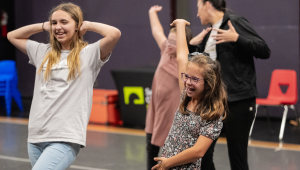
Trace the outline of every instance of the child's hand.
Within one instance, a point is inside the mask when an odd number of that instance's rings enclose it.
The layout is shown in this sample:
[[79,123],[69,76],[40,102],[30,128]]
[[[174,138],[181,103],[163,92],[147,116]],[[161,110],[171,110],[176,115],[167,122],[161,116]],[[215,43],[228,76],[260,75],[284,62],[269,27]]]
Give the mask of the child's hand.
[[83,21],[83,22],[80,28],[79,29],[79,36],[82,37],[88,30],[88,23],[90,22],[86,21]]
[[162,6],[156,5],[155,5],[151,7],[149,11],[149,13],[152,12],[158,12],[162,10]]
[[195,37],[191,39],[189,43],[192,45],[196,45],[200,44],[207,33],[213,29],[210,27],[209,27],[205,29],[204,28],[202,32]]
[[174,26],[176,27],[180,25],[187,26],[185,25],[189,25],[191,24],[187,21],[183,19],[177,19],[175,20],[169,25]]
[[167,159],[168,158],[161,157],[157,157],[153,159],[156,161],[160,161],[160,163],[155,165],[155,166],[150,169],[152,170],[169,170],[169,169],[165,164],[165,163]]

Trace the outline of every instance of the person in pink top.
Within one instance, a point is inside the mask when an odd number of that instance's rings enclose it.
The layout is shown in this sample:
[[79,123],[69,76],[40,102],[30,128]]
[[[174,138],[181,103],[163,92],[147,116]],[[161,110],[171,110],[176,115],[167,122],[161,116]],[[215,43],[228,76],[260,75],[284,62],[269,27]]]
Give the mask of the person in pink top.
[[[168,37],[165,36],[163,28],[159,20],[157,13],[162,10],[162,6],[155,5],[150,8],[149,12],[150,22],[152,34],[158,45],[161,50],[161,57],[153,79],[152,88],[152,95],[151,100],[149,104],[146,119],[146,125],[145,130],[147,135],[146,139],[147,145],[147,169],[151,169],[157,163],[153,158],[158,156],[159,150],[164,144],[172,124],[174,118],[174,114],[178,107],[180,100],[180,92],[178,82],[178,70],[176,56],[176,29],[175,27],[170,30]],[[186,26],[186,38],[188,43],[191,40],[192,36],[191,30]]]

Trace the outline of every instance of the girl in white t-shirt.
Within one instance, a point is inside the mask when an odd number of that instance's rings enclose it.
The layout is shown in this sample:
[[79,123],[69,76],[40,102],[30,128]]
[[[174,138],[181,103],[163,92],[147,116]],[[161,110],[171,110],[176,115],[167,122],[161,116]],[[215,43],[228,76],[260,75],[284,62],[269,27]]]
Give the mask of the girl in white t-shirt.
[[[62,3],[50,11],[49,21],[47,22],[29,25],[10,32],[7,37],[10,42],[29,57],[29,63],[34,65],[37,69],[36,74],[33,100],[30,112],[29,122],[28,149],[29,157],[34,170],[49,169],[61,170],[66,169],[73,163],[76,158],[80,148],[85,146],[86,140],[86,130],[91,110],[93,89],[93,84],[102,66],[109,58],[111,52],[120,38],[121,34],[117,28],[100,23],[83,21],[83,15],[80,7],[71,3]],[[49,44],[40,43],[27,39],[32,35],[46,30],[50,35],[50,40]],[[88,31],[92,31],[101,34],[104,38],[90,45],[83,41],[83,36]]]

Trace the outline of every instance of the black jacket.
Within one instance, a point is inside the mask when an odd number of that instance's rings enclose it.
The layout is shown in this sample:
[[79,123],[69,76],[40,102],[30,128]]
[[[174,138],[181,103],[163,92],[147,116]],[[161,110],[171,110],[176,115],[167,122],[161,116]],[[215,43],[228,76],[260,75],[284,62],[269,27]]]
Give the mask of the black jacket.
[[[256,85],[256,76],[255,71],[254,60],[253,56],[257,58],[266,59],[270,57],[270,50],[265,42],[254,30],[246,19],[227,12],[225,12],[222,23],[220,29],[226,30],[230,29],[227,23],[229,19],[238,34],[239,34],[238,40],[235,42],[222,43],[216,45],[217,59],[221,63],[222,78],[227,88],[228,97],[228,101],[231,102],[259,96]],[[198,45],[196,52],[204,52],[205,46],[210,34],[210,31],[204,38],[201,44]]]

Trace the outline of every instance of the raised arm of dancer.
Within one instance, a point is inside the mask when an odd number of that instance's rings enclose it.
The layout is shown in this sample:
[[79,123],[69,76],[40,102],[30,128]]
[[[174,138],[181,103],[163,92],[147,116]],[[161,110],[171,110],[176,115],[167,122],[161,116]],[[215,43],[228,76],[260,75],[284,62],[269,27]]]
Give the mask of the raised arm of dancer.
[[158,158],[154,158],[155,161],[161,161],[161,162],[153,167],[152,170],[158,169],[161,170],[168,170],[169,168],[177,166],[186,164],[194,161],[203,157],[207,150],[210,146],[213,141],[212,139],[206,137],[201,135],[198,139],[195,145],[192,147],[183,151],[180,153],[172,157],[168,158],[164,158],[162,157]]
[[100,23],[87,21],[84,21],[80,29],[80,36],[84,35],[86,32],[87,31],[92,31],[100,34],[104,37],[100,42],[100,51],[101,55],[100,56],[101,60],[105,60],[105,59],[110,53],[114,48],[118,41],[121,35],[121,33],[119,29],[115,28],[115,27]]
[[157,5],[153,6],[152,6],[149,11],[150,24],[151,26],[152,34],[158,45],[161,50],[163,43],[166,39],[167,39],[164,33],[164,32],[163,28],[159,20],[157,13],[158,12],[162,10],[162,7]]
[[179,74],[178,80],[179,82],[180,91],[181,93],[184,88],[184,84],[181,78],[181,73],[185,71],[186,65],[188,61],[188,57],[189,51],[187,44],[185,29],[186,24],[187,25],[190,25],[190,23],[185,20],[181,19],[175,19],[171,24],[171,26],[175,26],[177,27],[176,32],[177,30],[177,59]]
[[43,31],[43,29],[47,31],[49,30],[49,22],[44,22],[46,23],[39,23],[26,26],[20,28],[15,30],[8,33],[7,37],[10,42],[16,47],[24,53],[27,54],[26,47],[26,43],[29,37],[32,35]]

